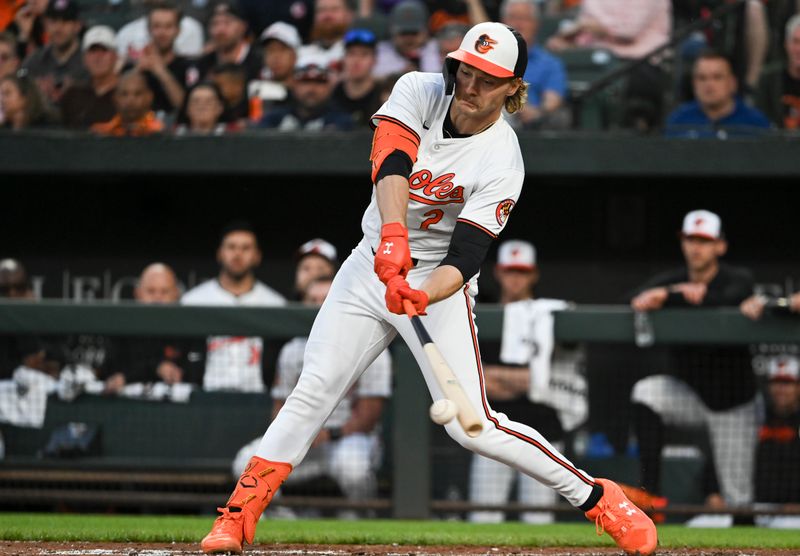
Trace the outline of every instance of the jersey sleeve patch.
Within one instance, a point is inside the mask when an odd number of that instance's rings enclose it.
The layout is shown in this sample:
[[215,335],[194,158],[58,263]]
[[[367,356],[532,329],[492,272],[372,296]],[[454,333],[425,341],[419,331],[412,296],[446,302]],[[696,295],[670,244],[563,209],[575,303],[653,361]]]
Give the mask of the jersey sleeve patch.
[[510,199],[506,199],[497,204],[495,212],[497,222],[499,226],[503,227],[507,221],[515,205],[514,200]]

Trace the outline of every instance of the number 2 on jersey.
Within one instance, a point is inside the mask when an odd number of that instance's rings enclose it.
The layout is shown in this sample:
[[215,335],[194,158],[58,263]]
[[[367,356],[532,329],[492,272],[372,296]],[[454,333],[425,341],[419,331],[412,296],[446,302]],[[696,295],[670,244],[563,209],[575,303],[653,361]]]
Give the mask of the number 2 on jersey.
[[444,214],[443,210],[439,209],[433,209],[423,214],[423,216],[429,217],[421,223],[420,228],[422,230],[426,230],[432,225],[438,223],[442,219]]

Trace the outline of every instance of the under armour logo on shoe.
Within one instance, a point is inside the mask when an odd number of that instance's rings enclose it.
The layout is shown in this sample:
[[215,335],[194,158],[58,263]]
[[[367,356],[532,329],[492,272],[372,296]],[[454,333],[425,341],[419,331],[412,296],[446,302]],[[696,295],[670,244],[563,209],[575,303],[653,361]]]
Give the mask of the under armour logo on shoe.
[[626,500],[625,502],[619,504],[619,508],[625,510],[626,510],[626,515],[630,516],[636,513],[636,510],[633,508],[629,508],[629,504]]
[[391,254],[393,245],[393,242],[385,242],[385,248],[383,252],[383,254]]

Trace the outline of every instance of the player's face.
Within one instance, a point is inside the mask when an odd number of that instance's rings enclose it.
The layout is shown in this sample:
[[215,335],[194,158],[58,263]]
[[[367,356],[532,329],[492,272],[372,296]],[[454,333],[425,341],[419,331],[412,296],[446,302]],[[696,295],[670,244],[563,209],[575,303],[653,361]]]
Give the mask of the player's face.
[[270,71],[274,80],[283,81],[290,77],[294,68],[297,57],[296,51],[289,46],[277,40],[269,40],[264,49],[264,61],[265,65]]
[[321,306],[327,296],[331,286],[331,282],[327,281],[319,281],[311,284],[305,292],[303,298],[303,302],[308,305]]
[[328,260],[323,257],[315,255],[305,255],[299,262],[296,270],[295,287],[298,292],[303,292],[312,280],[325,276],[332,276],[335,272],[335,268]]
[[149,16],[149,31],[151,39],[156,48],[161,52],[167,52],[171,50],[176,39],[179,33],[179,27],[178,12],[171,10],[154,10]]
[[794,29],[794,32],[786,40],[786,49],[789,65],[796,68],[800,68],[800,27]]
[[496,268],[495,275],[500,285],[502,298],[508,302],[524,300],[531,297],[533,288],[538,278],[538,272],[529,270]]
[[736,91],[736,80],[727,61],[723,59],[702,59],[697,62],[693,72],[693,86],[696,98],[702,107],[716,108],[724,105],[732,100]]
[[716,264],[718,258],[723,255],[726,249],[726,242],[722,240],[713,240],[701,237],[692,236],[682,238],[681,243],[682,250],[688,267],[691,270],[700,272],[709,269],[712,265]]
[[165,304],[178,302],[179,292],[174,275],[168,272],[149,272],[144,275],[141,280],[135,291],[136,300],[141,303],[148,304]]
[[218,251],[217,257],[223,273],[234,280],[240,280],[250,274],[261,263],[261,254],[254,234],[246,231],[234,231],[226,235]]
[[510,78],[501,78],[495,77],[481,70],[462,62],[458,67],[456,75],[455,100],[452,106],[455,114],[451,113],[455,120],[459,115],[475,122],[485,122],[487,125],[498,117],[507,97],[512,96],[518,88],[517,80]]

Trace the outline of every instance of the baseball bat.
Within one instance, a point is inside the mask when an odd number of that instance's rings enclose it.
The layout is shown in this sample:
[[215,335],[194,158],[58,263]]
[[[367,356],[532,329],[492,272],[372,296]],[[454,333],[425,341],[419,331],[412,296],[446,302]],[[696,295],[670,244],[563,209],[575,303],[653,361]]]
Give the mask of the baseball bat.
[[457,418],[462,428],[467,435],[474,438],[481,434],[483,428],[481,420],[466,395],[460,383],[452,370],[433,341],[410,300],[404,299],[403,304],[404,309],[410,320],[433,371],[435,377],[446,399],[452,401],[457,407]]

